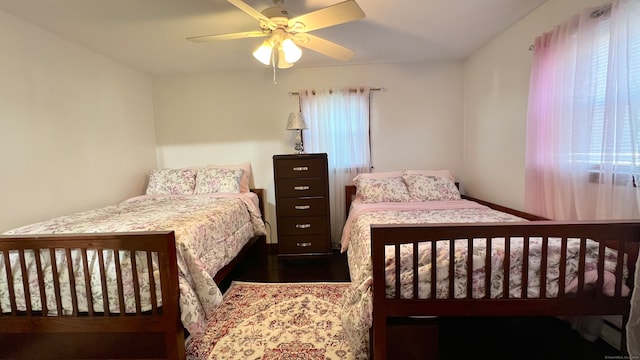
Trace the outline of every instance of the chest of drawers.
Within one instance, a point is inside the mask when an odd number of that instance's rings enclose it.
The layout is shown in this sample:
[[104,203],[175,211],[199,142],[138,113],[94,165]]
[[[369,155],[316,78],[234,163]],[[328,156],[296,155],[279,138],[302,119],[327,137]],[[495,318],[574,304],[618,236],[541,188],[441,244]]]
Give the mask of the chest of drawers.
[[278,255],[301,255],[324,254],[330,253],[331,249],[330,230],[330,217],[327,154],[307,154],[277,155],[273,156],[278,244]]

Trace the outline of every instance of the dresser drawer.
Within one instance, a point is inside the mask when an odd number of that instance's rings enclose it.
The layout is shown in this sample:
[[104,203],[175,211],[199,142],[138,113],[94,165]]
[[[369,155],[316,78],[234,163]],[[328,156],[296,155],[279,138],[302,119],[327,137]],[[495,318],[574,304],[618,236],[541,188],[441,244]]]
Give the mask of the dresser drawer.
[[319,234],[327,234],[327,218],[323,216],[321,217],[310,217],[284,217],[278,218],[278,226],[279,234],[286,235],[296,235]]
[[276,183],[276,193],[279,198],[286,197],[299,197],[322,196],[326,195],[327,184],[325,178],[312,178],[306,179],[291,178],[289,179],[282,179]]
[[281,216],[325,216],[327,212],[326,198],[322,197],[302,197],[300,198],[280,198],[277,202],[277,213]]
[[275,170],[277,177],[281,179],[288,178],[324,178],[326,169],[326,159],[320,158],[303,158],[301,159],[281,159],[277,162]]
[[325,253],[329,252],[327,237],[324,235],[312,235],[308,236],[283,236],[279,237],[278,248],[278,252],[281,254],[295,254],[318,253]]

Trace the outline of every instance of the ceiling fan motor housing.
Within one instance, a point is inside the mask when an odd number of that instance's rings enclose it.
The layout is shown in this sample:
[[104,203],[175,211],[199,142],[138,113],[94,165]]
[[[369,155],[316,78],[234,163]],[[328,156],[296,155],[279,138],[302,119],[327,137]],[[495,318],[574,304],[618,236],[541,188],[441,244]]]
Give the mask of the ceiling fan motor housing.
[[[264,16],[268,18],[275,24],[279,27],[285,28],[288,24],[289,14],[288,10],[280,7],[271,7],[266,9],[261,12]],[[269,29],[273,30],[271,25],[264,21],[260,21],[260,27],[265,30]]]

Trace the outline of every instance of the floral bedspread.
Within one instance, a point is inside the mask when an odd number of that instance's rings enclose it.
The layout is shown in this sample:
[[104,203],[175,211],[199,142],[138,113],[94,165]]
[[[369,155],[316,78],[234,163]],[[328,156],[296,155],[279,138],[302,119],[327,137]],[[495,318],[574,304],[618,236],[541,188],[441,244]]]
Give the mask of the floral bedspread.
[[[253,236],[267,234],[257,204],[257,196],[252,193],[234,194],[185,195],[173,196],[141,196],[124,201],[118,204],[90,210],[29,225],[8,231],[6,235],[27,234],[88,233],[173,230],[176,238],[179,279],[181,320],[188,331],[196,336],[204,332],[207,318],[222,300],[222,293],[213,280],[218,270],[225,266]],[[7,279],[3,257],[0,255],[0,307],[5,311],[10,308]],[[21,274],[16,254],[12,254],[10,261],[15,275],[14,282],[16,292],[23,294]],[[33,310],[40,310],[38,283],[34,280],[30,286]],[[61,281],[67,278],[66,263],[63,254],[56,254]],[[115,273],[112,253],[106,251],[103,255],[107,267],[113,276],[112,280],[115,285]],[[149,288],[147,270],[138,268],[143,290]],[[121,252],[120,261],[123,269],[130,268],[129,252]],[[81,272],[74,275],[77,287],[84,289],[84,279]],[[93,297],[94,311],[102,311],[102,298]],[[41,255],[45,271],[50,262],[48,252]],[[45,279],[45,289],[53,289],[53,279],[48,275]],[[131,284],[131,272],[126,270],[123,274],[125,284]],[[92,281],[92,287],[96,288],[93,294],[101,294],[100,283]],[[36,279],[34,264],[30,264],[29,279]],[[88,300],[80,298],[78,302],[80,309],[86,309]],[[63,309],[70,310],[71,299],[63,299]],[[125,303],[126,311],[135,310],[135,303]],[[110,310],[116,312],[120,310],[118,304],[109,303]],[[147,305],[146,311],[150,308],[150,299],[142,297],[142,303]],[[51,298],[47,308],[55,309],[55,298]],[[108,287],[114,294],[110,299],[116,297],[117,286]],[[98,256],[94,253],[89,253],[89,261]],[[137,259],[137,264],[145,264],[147,260]],[[131,287],[126,287],[125,294],[133,292]],[[17,304],[19,309],[25,309],[25,303]],[[85,296],[83,291],[78,291],[79,297]],[[73,257],[81,255],[74,253]]]
[[[357,349],[364,359],[368,347],[368,330],[372,324],[372,273],[370,241],[370,224],[504,222],[527,221],[521,218],[491,209],[471,201],[461,200],[457,201],[388,205],[354,203],[343,234],[342,245],[347,254],[352,285],[345,294],[343,305],[343,326],[353,349]],[[454,298],[464,298],[467,294],[467,257],[469,253],[473,255],[472,298],[485,297],[485,268],[486,240],[476,238],[470,251],[466,240],[454,240],[455,260]],[[443,240],[436,243],[436,298],[445,298],[449,296],[449,240]],[[418,298],[431,298],[431,243],[424,242],[418,245]],[[501,268],[505,256],[504,239],[493,239],[491,249],[491,297],[502,297],[503,275]],[[509,297],[521,297],[521,283],[523,239],[511,238]],[[400,298],[413,298],[413,246],[407,245],[400,248]],[[540,296],[539,270],[542,239],[530,239],[527,294],[530,298]],[[560,239],[549,239],[546,297],[558,296]],[[576,272],[578,265],[579,240],[568,240],[568,257],[565,292],[575,291],[577,285]],[[386,247],[386,291],[388,296],[395,296],[395,253],[393,247]],[[587,244],[586,282],[595,282],[597,275],[596,264],[598,253],[598,244],[589,240]],[[605,257],[606,261],[605,270],[615,272],[617,254],[615,250],[606,249]],[[604,282],[610,285],[609,290],[613,294],[613,273]]]

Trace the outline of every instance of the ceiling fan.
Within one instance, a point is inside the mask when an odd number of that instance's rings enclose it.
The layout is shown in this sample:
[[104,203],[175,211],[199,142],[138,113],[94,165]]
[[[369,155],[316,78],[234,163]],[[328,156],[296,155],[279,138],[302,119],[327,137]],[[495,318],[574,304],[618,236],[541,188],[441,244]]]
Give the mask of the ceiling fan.
[[226,0],[253,18],[259,21],[260,30],[234,33],[188,37],[187,39],[196,43],[223,40],[230,40],[246,38],[263,37],[268,37],[253,53],[255,58],[266,65],[277,63],[278,68],[287,68],[300,59],[302,52],[298,45],[340,61],[347,61],[355,54],[352,50],[323,38],[309,34],[309,32],[357,20],[366,16],[355,0],[348,0],[295,17],[290,17],[289,11],[281,6],[284,0],[273,0],[275,6],[267,8],[261,12],[253,8],[241,0]]

